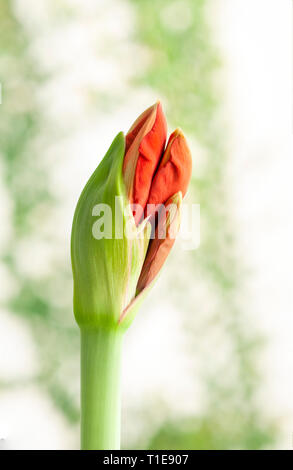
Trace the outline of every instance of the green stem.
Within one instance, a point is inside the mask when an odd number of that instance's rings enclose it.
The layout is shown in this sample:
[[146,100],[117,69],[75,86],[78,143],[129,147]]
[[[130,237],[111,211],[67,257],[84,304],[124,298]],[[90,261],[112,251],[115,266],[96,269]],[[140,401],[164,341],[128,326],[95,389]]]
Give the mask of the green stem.
[[121,333],[116,330],[101,329],[95,330],[91,330],[81,329],[81,449],[92,450],[98,450],[119,449],[120,447],[120,373],[121,355],[122,337]]

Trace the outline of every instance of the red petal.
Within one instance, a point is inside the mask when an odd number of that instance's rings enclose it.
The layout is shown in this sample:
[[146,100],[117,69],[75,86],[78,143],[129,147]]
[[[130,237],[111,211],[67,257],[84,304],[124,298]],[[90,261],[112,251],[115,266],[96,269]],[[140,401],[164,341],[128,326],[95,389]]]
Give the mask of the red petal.
[[170,136],[166,149],[152,183],[147,203],[150,204],[160,204],[165,203],[167,199],[177,192],[181,191],[184,198],[190,180],[192,168],[192,161],[191,154],[184,136],[180,129],[176,129]]
[[[129,149],[138,133],[141,129],[148,119],[150,119],[153,113],[153,110],[154,106],[152,106],[147,109],[138,117],[129,130],[125,138],[126,142],[125,149],[125,155],[127,155],[128,149]],[[126,165],[127,160],[125,157],[124,161],[124,165]]]
[[135,220],[138,225],[148,198],[153,176],[165,146],[167,129],[166,121],[160,102],[156,104],[143,113],[133,125],[126,137],[126,142],[127,150],[124,161],[123,170],[126,185],[130,202],[142,206],[136,211]]
[[161,269],[175,241],[176,236],[178,232],[180,223],[180,208],[182,200],[182,196],[180,192],[171,197],[166,204],[166,214],[160,215],[159,222],[155,234],[155,238],[151,240],[137,286],[137,295],[154,280]]

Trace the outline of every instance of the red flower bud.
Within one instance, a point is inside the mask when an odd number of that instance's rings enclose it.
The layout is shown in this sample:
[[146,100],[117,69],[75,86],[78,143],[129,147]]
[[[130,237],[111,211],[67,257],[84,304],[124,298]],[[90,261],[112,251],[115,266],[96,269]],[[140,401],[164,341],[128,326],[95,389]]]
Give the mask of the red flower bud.
[[[148,216],[153,227],[154,237],[150,242],[137,286],[137,295],[141,292],[155,279],[166,259],[174,243],[180,221],[180,209],[182,198],[185,194],[190,180],[192,168],[192,158],[185,137],[180,129],[176,129],[171,135],[165,150],[166,134],[167,127],[161,104],[158,102],[142,113],[132,126],[126,136],[126,147],[123,168],[123,174],[128,198],[130,203],[140,205],[132,209],[136,225],[138,225]],[[155,211],[158,215],[156,219],[154,215]]]

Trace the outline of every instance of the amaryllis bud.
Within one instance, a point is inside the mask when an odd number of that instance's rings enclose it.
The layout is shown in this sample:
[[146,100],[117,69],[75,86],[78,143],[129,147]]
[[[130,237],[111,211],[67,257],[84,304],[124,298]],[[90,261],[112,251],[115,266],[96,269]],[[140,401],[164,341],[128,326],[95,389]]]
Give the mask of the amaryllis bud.
[[131,323],[142,301],[157,277],[172,247],[179,228],[182,196],[186,192],[191,173],[191,157],[183,133],[177,129],[171,136],[164,153],[167,127],[161,104],[157,103],[145,111],[135,122],[125,138],[122,133],[117,135],[104,158],[87,183],[80,197],[75,211],[72,229],[71,252],[74,283],[74,314],[81,331],[81,449],[118,449],[120,444],[120,374],[122,334]]
[[[167,125],[160,102],[149,108],[138,118],[130,129],[125,138],[122,133],[118,134],[106,155],[87,183],[80,197],[75,213],[72,231],[72,261],[74,281],[74,310],[77,321],[81,327],[117,326],[121,328],[129,325],[139,300],[152,284],[159,272],[174,242],[179,225],[181,201],[186,192],[191,173],[191,156],[185,138],[180,130],[173,131],[165,150]],[[153,216],[154,208],[148,213],[148,204],[160,207],[157,218]],[[105,226],[104,233],[95,235],[95,226]],[[133,204],[137,206],[133,211]]]

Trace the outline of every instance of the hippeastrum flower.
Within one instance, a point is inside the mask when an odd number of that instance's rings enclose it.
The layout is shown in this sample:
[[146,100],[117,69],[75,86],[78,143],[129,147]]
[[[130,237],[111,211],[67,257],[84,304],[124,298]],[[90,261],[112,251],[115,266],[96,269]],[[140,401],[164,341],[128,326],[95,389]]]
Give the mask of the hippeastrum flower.
[[166,147],[167,127],[161,104],[158,102],[142,113],[134,123],[125,137],[121,132],[115,138],[103,160],[94,172],[85,187],[77,204],[72,227],[71,252],[74,284],[74,314],[81,331],[81,448],[94,449],[111,449],[119,447],[119,421],[120,413],[119,370],[122,334],[132,321],[142,300],[157,277],[174,243],[180,222],[180,210],[182,198],[186,193],[191,173],[191,157],[183,132],[178,129],[172,133]]

